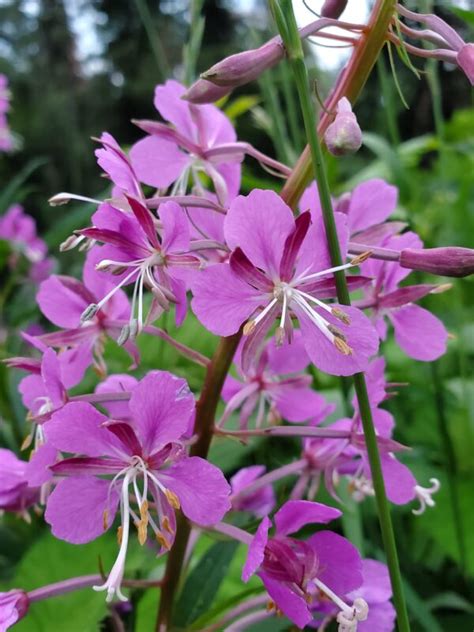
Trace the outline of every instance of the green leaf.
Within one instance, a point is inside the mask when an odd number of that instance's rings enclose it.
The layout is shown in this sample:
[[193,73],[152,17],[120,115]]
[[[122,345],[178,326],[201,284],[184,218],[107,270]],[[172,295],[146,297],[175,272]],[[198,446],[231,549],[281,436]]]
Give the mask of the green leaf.
[[253,109],[260,101],[260,97],[253,95],[243,95],[233,100],[227,107],[226,107],[224,111],[227,116],[234,122],[238,118],[249,111]]
[[417,593],[412,586],[405,581],[404,584],[404,589],[409,612],[410,612],[420,625],[420,628],[428,632],[443,632],[443,630],[434,617],[426,603]]
[[4,212],[14,202],[20,201],[21,196],[20,191],[21,187],[34,171],[48,162],[45,158],[35,158],[26,164],[24,168],[19,171],[19,172],[9,183],[3,190],[0,196],[0,213]]
[[239,543],[232,541],[222,541],[214,544],[202,557],[197,565],[188,576],[178,600],[175,610],[175,625],[185,629],[210,607],[221,583],[226,574]]
[[474,27],[474,11],[464,9],[456,7],[450,7],[451,11],[457,15],[460,18],[473,27]]

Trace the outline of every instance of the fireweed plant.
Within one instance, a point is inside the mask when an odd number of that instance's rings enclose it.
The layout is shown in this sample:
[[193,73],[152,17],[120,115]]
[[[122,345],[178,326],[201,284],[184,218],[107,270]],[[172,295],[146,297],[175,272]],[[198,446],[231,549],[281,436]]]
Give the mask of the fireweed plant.
[[[202,531],[245,544],[247,551],[241,581],[258,576],[258,589],[217,614],[207,630],[242,630],[264,619],[283,614],[297,627],[324,630],[334,621],[340,632],[373,631],[409,630],[389,506],[411,503],[415,515],[434,505],[438,480],[417,480],[400,458],[406,448],[393,438],[395,419],[383,406],[391,392],[378,344],[393,334],[401,350],[415,360],[433,361],[445,353],[448,335],[442,322],[417,302],[425,296],[450,289],[446,282],[410,283],[412,269],[443,276],[466,276],[474,271],[474,251],[450,246],[426,250],[417,235],[395,219],[398,189],[380,179],[367,180],[337,199],[329,195],[321,143],[337,156],[358,150],[363,139],[352,105],[386,42],[408,54],[452,62],[474,81],[474,49],[437,16],[416,14],[389,0],[377,0],[367,24],[351,24],[339,19],[347,2],[325,2],[319,19],[298,32],[289,0],[271,3],[279,34],[258,49],[234,55],[213,66],[189,89],[172,79],[155,88],[154,104],[160,121],[135,121],[145,135],[127,153],[108,132],[98,138],[97,162],[113,186],[109,199],[99,200],[64,192],[50,199],[54,206],[78,199],[97,204],[89,227],[75,231],[60,248],[85,252],[82,280],[62,275],[45,275],[37,266],[48,259],[31,223],[16,206],[0,222],[0,234],[30,261],[40,311],[57,329],[48,333],[23,333],[32,355],[8,359],[10,367],[28,372],[18,386],[32,426],[23,447],[32,451],[25,461],[6,449],[1,452],[0,508],[29,520],[31,510],[42,513],[54,536],[79,546],[113,528],[119,544],[114,564],[97,575],[73,577],[27,592],[19,587],[0,595],[0,630],[6,630],[26,615],[35,602],[90,586],[110,602],[127,600],[127,587],[158,587],[161,593],[156,630],[170,630],[178,585]],[[293,71],[309,145],[292,169],[240,140],[223,112],[211,103],[257,77],[286,56]],[[268,436],[300,441],[300,457],[269,472],[261,465],[242,468],[228,482],[219,468],[206,458],[213,439],[245,442]],[[355,51],[334,86],[317,125],[300,39],[311,36],[349,42]],[[336,531],[344,506],[339,497],[342,485],[360,502],[370,495],[376,498],[387,563],[362,558],[355,546]],[[159,337],[206,372],[200,393],[192,393],[186,380],[159,367],[138,378],[131,374],[140,364],[137,336]],[[168,312],[182,328],[190,309],[207,331],[221,337],[211,359],[177,341],[154,323]],[[333,376],[354,376],[353,415],[327,422],[335,407],[313,388],[312,372],[317,370]],[[167,556],[161,580],[127,580],[127,549],[132,538],[137,538],[146,557]],[[249,156],[286,183],[281,192],[258,189],[240,195],[241,162]],[[129,374],[108,374],[105,340],[109,337],[125,348],[133,362]],[[100,379],[94,392],[76,396],[70,393],[92,365]],[[278,505],[274,484],[285,479],[289,495]],[[319,490],[324,487],[338,508],[316,501]],[[339,35],[324,30],[337,25]]]

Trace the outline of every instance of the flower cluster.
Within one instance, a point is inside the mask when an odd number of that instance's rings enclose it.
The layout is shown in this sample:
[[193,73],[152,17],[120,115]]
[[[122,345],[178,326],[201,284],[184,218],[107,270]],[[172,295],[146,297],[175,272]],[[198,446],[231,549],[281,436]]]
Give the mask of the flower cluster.
[[[126,152],[110,134],[102,133],[95,157],[111,184],[110,198],[99,200],[64,192],[50,199],[54,206],[80,199],[97,205],[88,228],[78,228],[60,247],[86,252],[81,280],[66,275],[50,275],[46,248],[20,207],[13,207],[0,221],[0,237],[9,240],[13,267],[22,253],[31,263],[30,276],[40,283],[36,301],[44,318],[57,328],[36,335],[22,334],[32,353],[8,359],[9,366],[27,372],[18,386],[31,428],[22,448],[33,447],[28,462],[9,450],[1,450],[0,508],[29,519],[29,509],[41,510],[54,536],[79,546],[115,528],[119,547],[114,565],[102,580],[73,580],[28,593],[18,590],[0,595],[0,627],[4,631],[27,613],[30,602],[88,585],[107,593],[106,600],[124,600],[127,549],[133,534],[156,557],[170,553],[176,539],[180,512],[191,524],[195,538],[189,541],[187,556],[203,529],[225,535],[249,546],[241,577],[245,583],[257,574],[267,592],[251,602],[252,608],[270,602],[254,619],[284,613],[299,629],[309,625],[322,630],[334,620],[342,632],[395,629],[387,567],[372,559],[363,560],[355,547],[337,532],[314,527],[340,518],[341,510],[314,501],[322,481],[336,505],[343,485],[358,502],[375,493],[359,401],[354,397],[351,416],[337,419],[336,406],[315,390],[310,366],[335,377],[367,372],[368,395],[388,498],[394,505],[420,501],[419,513],[434,503],[432,496],[440,484],[432,478],[432,488],[423,488],[397,455],[406,449],[393,438],[394,418],[383,406],[390,393],[380,347],[389,335],[389,323],[400,349],[416,361],[432,361],[445,353],[448,336],[443,323],[416,302],[450,288],[446,283],[405,283],[412,268],[454,276],[473,272],[473,252],[455,248],[424,252],[420,238],[397,219],[397,189],[380,179],[367,180],[333,201],[336,232],[343,263],[334,266],[316,184],[307,187],[296,214],[275,191],[256,188],[241,195],[241,165],[249,155],[277,177],[289,175],[289,168],[238,139],[232,124],[217,106],[202,103],[252,79],[284,57],[284,46],[278,37],[251,54],[236,55],[215,66],[189,91],[175,80],[156,87],[154,104],[162,121],[135,121],[145,135]],[[301,438],[301,457],[270,472],[258,464],[233,472],[229,482],[201,447],[205,414],[208,435],[249,441],[254,435]],[[137,336],[159,337],[209,372],[198,402],[185,379],[162,369],[131,375],[140,365]],[[232,342],[234,364],[230,375],[212,373],[221,366],[169,336],[157,324],[162,314],[173,313],[177,328],[184,325],[189,309],[205,329]],[[328,149],[336,155],[359,149],[362,135],[347,98],[340,99],[325,138]],[[417,16],[456,50],[456,62],[470,75],[470,48],[426,16]],[[107,339],[125,348],[133,364],[126,374],[109,374]],[[347,3],[325,2],[322,18],[301,33],[302,38],[334,24]],[[286,477],[294,477],[290,499],[278,508],[274,484]],[[217,423],[204,405],[208,387],[223,399]],[[353,305],[338,301],[337,273],[345,274]],[[92,366],[99,380],[93,392],[84,392],[83,377]],[[246,514],[262,519],[257,529],[244,520]],[[362,27],[341,23],[354,36]],[[400,8],[403,18],[415,15]]]

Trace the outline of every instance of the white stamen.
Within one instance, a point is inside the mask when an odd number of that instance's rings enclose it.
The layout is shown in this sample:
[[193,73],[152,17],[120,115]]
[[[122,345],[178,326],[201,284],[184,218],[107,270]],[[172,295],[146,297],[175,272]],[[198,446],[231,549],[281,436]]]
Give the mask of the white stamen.
[[303,297],[299,295],[299,292],[295,292],[293,299],[304,311],[318,328],[326,337],[330,342],[334,342],[335,337],[330,331],[328,327],[329,323],[319,314],[311,308]]
[[412,514],[419,515],[423,514],[427,507],[431,507],[435,506],[435,502],[431,496],[440,490],[441,485],[439,480],[435,478],[430,478],[431,487],[427,488],[417,485],[414,488],[415,494],[420,503],[420,508],[412,510]]
[[350,614],[345,611],[339,612],[336,619],[339,625],[338,632],[357,632],[358,621],[364,621],[368,618],[369,608],[367,602],[361,598],[355,598]]
[[324,270],[305,276],[300,276],[293,280],[292,283],[305,283],[316,278],[347,269],[355,265],[351,262],[349,263],[337,266]]

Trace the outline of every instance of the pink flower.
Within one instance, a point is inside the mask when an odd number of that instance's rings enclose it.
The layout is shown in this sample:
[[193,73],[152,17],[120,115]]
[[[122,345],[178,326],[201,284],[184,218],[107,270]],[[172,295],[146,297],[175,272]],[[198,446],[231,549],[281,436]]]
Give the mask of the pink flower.
[[150,528],[163,551],[169,550],[173,543],[176,528],[175,509],[180,507],[187,517],[201,526],[216,524],[230,508],[229,487],[220,470],[203,459],[186,455],[183,441],[193,417],[195,404],[186,382],[166,372],[152,371],[133,390],[129,404],[131,421],[118,421],[106,418],[87,402],[72,402],[54,414],[45,429],[47,441],[60,451],[78,455],[61,461],[52,467],[54,474],[62,477],[49,498],[45,515],[54,535],[71,543],[80,544],[96,538],[112,525],[117,510],[120,505],[121,525],[119,529],[120,549],[115,563],[105,583],[97,590],[107,590],[109,601],[115,594],[124,599],[120,589],[130,532],[130,519],[137,527],[139,543],[145,544]]
[[10,246],[13,250],[13,254],[8,263],[13,270],[17,266],[19,257],[24,256],[30,264],[29,275],[30,280],[35,283],[39,283],[49,275],[53,264],[52,260],[47,258],[47,247],[44,241],[37,236],[35,220],[32,217],[24,213],[23,208],[19,205],[13,205],[0,219],[0,239],[4,239],[8,241]]
[[232,124],[219,109],[212,105],[197,106],[188,103],[181,98],[186,88],[174,80],[169,80],[163,85],[158,85],[155,90],[155,106],[162,117],[169,125],[147,121],[139,123],[140,127],[151,134],[135,144],[130,151],[130,159],[134,170],[140,180],[144,183],[160,189],[166,189],[173,184],[171,194],[182,195],[186,193],[189,177],[193,181],[195,188],[202,189],[198,173],[204,171],[211,179],[220,202],[224,203],[236,195],[240,185],[240,164],[244,154],[241,148],[237,150],[233,146],[236,142],[236,136]]
[[291,422],[301,422],[316,418],[323,419],[328,413],[328,407],[323,397],[311,388],[311,376],[302,372],[310,363],[300,331],[295,331],[291,345],[286,341],[278,348],[271,339],[265,346],[255,363],[245,373],[241,367],[241,347],[234,361],[243,381],[227,376],[221,396],[227,403],[224,413],[219,425],[223,424],[236,409],[240,408],[240,427],[246,428],[252,415],[257,410],[255,424],[258,429],[264,422],[265,409],[269,407],[267,418],[269,423],[274,423],[284,419]]
[[[0,448],[0,509],[4,511],[14,512],[27,517],[26,509],[38,502],[39,498],[38,488],[29,487],[27,473],[28,463],[17,458],[13,452],[7,449]],[[1,601],[0,603],[0,613],[1,611]]]
[[29,603],[28,595],[24,591],[15,589],[5,593],[0,593],[0,632],[5,632],[27,614]]
[[[236,333],[245,322],[244,333],[248,336],[242,351],[242,369],[247,371],[275,320],[278,319],[277,339],[280,343],[285,337],[291,342],[294,317],[299,322],[306,351],[311,360],[320,370],[337,375],[349,375],[365,369],[369,357],[378,351],[377,337],[365,315],[356,308],[324,303],[322,299],[335,296],[335,287],[325,233],[322,221],[311,224],[309,213],[305,213],[295,220],[290,208],[272,191],[253,190],[247,197],[240,196],[232,202],[224,223],[224,231],[227,243],[232,250],[229,264],[213,265],[196,274],[191,284],[193,295],[192,307],[199,320],[213,333],[224,336]],[[344,216],[338,215],[338,226],[341,243],[346,244],[347,231]],[[348,278],[352,288],[364,285],[358,277]],[[350,262],[341,267],[351,268]]]
[[139,181],[128,157],[111,134],[103,132],[98,140],[102,144],[102,148],[95,150],[95,154],[98,164],[102,168],[113,183],[112,197],[120,197],[126,194],[140,198],[144,198]]
[[174,202],[167,202],[159,206],[160,233],[150,211],[139,201],[131,197],[127,197],[132,213],[124,212],[104,203],[93,216],[94,227],[80,231],[83,235],[106,244],[100,251],[100,260],[97,261],[96,268],[103,271],[114,271],[114,277],[108,277],[110,290],[97,301],[92,301],[82,315],[82,320],[87,321],[101,313],[121,288],[127,284],[134,283],[134,289],[129,322],[122,331],[121,342],[134,337],[144,326],[143,300],[144,288],[150,288],[153,295],[153,302],[147,320],[154,320],[164,311],[170,310],[170,303],[176,304],[176,321],[178,325],[182,323],[187,313],[186,286],[185,280],[190,269],[201,266],[200,259],[189,252],[190,242],[190,231],[188,222],[181,207]]
[[[268,484],[252,493],[246,494],[232,501],[232,509],[235,511],[246,511],[251,513],[257,517],[262,518],[272,511],[276,503],[276,500],[272,485]],[[265,466],[257,465],[240,469],[230,480],[232,496],[238,496],[239,492],[243,490],[253,482],[257,480],[265,471]]]
[[267,533],[272,524],[268,518],[263,518],[249,547],[247,558],[242,571],[242,579],[246,582],[254,573],[258,574],[270,596],[282,612],[300,628],[304,628],[313,618],[310,610],[311,596],[316,588],[333,600],[341,611],[350,613],[352,609],[337,595],[344,595],[362,585],[361,560],[356,548],[346,539],[329,531],[319,531],[304,542],[289,536],[309,524],[320,523],[327,523],[341,515],[341,511],[322,504],[305,501],[287,501],[274,516],[276,532],[274,537],[269,538]]
[[[45,317],[63,330],[41,336],[40,340],[49,346],[60,347],[75,347],[83,344],[93,351],[95,364],[100,371],[104,374],[103,346],[105,335],[117,338],[123,327],[130,319],[130,305],[126,295],[121,289],[117,290],[108,276],[96,270],[96,265],[101,258],[101,249],[97,247],[88,252],[83,271],[83,283],[72,277],[53,275],[41,284],[37,297],[38,304]],[[102,310],[89,319],[87,323],[82,322],[81,317],[90,304],[95,303],[113,290],[113,294]],[[133,342],[129,341],[124,346],[136,362],[138,359],[138,352]]]
[[[414,303],[429,294],[439,292],[450,287],[426,284],[399,287],[400,282],[409,275],[410,270],[401,267],[398,263],[372,259],[362,265],[363,272],[374,279],[372,286],[365,289],[365,298],[355,304],[372,310],[373,320],[381,339],[385,340],[387,336],[387,319],[391,322],[394,328],[396,343],[412,358],[423,361],[434,361],[446,352],[447,332],[442,322],[428,311]],[[419,248],[422,244],[416,233],[408,232],[401,235],[384,238],[383,246],[390,249],[399,250],[406,248]]]

